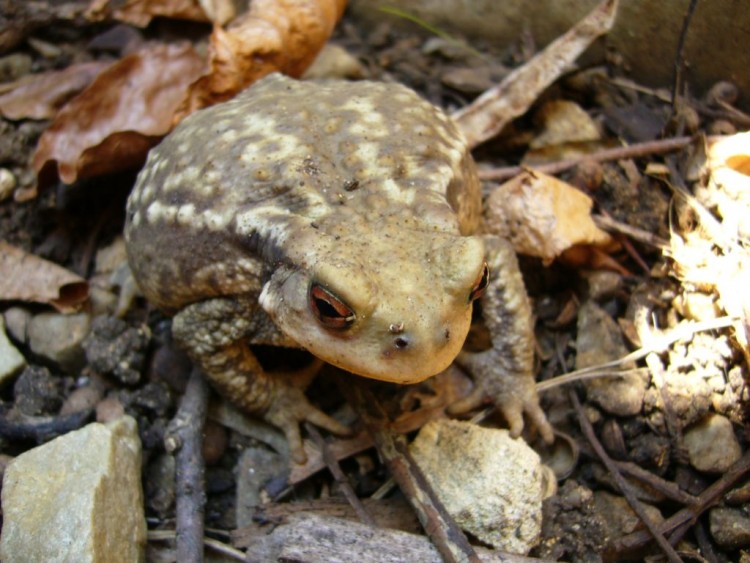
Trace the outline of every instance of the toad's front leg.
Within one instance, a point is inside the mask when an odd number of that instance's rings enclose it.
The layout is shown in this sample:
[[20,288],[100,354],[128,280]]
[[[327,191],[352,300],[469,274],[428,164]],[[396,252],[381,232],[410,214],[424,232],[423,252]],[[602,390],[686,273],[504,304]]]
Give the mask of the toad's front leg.
[[534,340],[532,311],[514,251],[508,241],[492,236],[485,236],[485,242],[488,265],[491,273],[489,286],[481,299],[483,317],[491,336],[492,346],[489,350],[477,353],[461,352],[456,361],[474,376],[475,388],[470,395],[452,405],[449,412],[456,414],[475,408],[486,400],[493,401],[506,418],[513,436],[519,436],[524,426],[523,415],[526,414],[545,440],[550,443],[553,439],[553,432],[540,406],[534,380]]
[[285,377],[265,371],[249,347],[249,343],[278,345],[286,342],[253,299],[232,297],[211,299],[193,304],[180,311],[173,319],[172,332],[177,343],[201,369],[221,395],[245,411],[259,416],[278,427],[285,433],[293,460],[302,464],[305,460],[299,428],[301,421],[307,421],[337,434],[348,435],[349,429],[312,405],[304,394],[304,387],[310,377]]

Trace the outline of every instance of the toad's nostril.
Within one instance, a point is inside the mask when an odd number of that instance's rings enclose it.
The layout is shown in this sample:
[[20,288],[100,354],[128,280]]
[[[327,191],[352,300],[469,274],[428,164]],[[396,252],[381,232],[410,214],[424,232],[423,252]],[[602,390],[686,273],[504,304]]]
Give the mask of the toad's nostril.
[[394,344],[396,348],[400,349],[404,349],[408,347],[409,345],[409,340],[405,337],[398,337],[394,339]]

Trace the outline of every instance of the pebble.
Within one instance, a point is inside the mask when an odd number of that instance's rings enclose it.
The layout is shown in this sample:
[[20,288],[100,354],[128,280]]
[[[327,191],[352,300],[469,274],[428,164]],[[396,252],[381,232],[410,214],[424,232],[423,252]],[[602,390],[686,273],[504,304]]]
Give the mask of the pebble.
[[[580,369],[603,364],[624,357],[629,351],[625,344],[620,328],[608,313],[592,301],[586,301],[579,310],[578,325],[576,369]],[[647,385],[646,379],[637,373],[615,378],[610,377],[590,379],[583,382],[587,390],[587,396],[607,412],[619,416],[632,416],[641,412]]]
[[7,82],[15,80],[31,72],[33,61],[31,56],[25,53],[13,53],[0,58],[0,82]]
[[252,524],[258,506],[268,500],[269,495],[263,489],[271,478],[284,475],[288,469],[288,458],[266,448],[258,447],[252,447],[244,450],[237,465],[238,469],[237,476],[237,505],[236,509],[237,527],[240,528]]
[[11,171],[6,168],[0,168],[0,202],[6,200],[12,196],[17,184],[16,176]]
[[448,511],[463,529],[497,549],[517,554],[526,554],[538,542],[541,529],[543,492],[545,475],[538,455],[521,439],[512,439],[507,430],[485,428],[466,422],[442,419],[432,421],[423,427],[411,446],[412,455]]
[[26,364],[25,358],[15,347],[8,338],[5,329],[5,324],[4,317],[0,314],[0,386],[4,385],[19,373],[23,369]]
[[[630,506],[625,498],[605,491],[598,491],[593,494],[597,513],[603,517],[608,538],[619,538],[646,527]],[[643,503],[642,505],[646,513],[654,524],[660,524],[664,519],[659,510],[653,506]]]
[[574,102],[563,100],[554,100],[545,103],[535,115],[535,119],[543,124],[543,131],[529,143],[531,148],[538,148],[547,146],[578,142],[597,141],[601,138],[601,134],[595,121],[579,106]]
[[684,444],[687,449],[690,464],[699,471],[710,473],[722,473],[729,469],[742,455],[741,448],[735,435],[731,421],[722,415],[712,413],[703,418],[700,422],[686,430],[684,434]]
[[69,373],[75,373],[85,365],[85,358],[82,343],[89,331],[91,322],[90,317],[87,313],[80,313],[68,315],[58,313],[46,312],[34,316],[29,323],[28,330],[29,345],[34,353],[49,360],[64,370]]
[[26,452],[14,459],[6,468],[2,489],[3,525],[0,540],[0,558],[6,563],[33,561],[112,561],[114,556],[123,561],[144,561],[146,531],[141,484],[141,449],[136,422],[129,416],[107,425],[93,423]]
[[113,376],[119,381],[127,385],[131,385],[139,382],[151,333],[145,325],[137,328],[131,327],[121,319],[109,316],[99,316],[93,320],[90,331],[82,343],[86,357],[92,369],[102,374],[109,374]]
[[4,312],[5,327],[12,338],[21,343],[27,343],[27,334],[28,326],[33,315],[27,310],[21,307],[11,307]]
[[741,509],[725,507],[717,507],[710,510],[709,515],[709,525],[711,534],[713,538],[721,548],[728,550],[735,550],[750,547],[750,518]]

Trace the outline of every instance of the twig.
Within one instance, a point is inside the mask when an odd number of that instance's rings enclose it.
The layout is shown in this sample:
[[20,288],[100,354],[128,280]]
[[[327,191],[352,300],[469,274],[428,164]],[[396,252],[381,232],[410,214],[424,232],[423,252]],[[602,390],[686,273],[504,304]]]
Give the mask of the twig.
[[370,390],[365,387],[366,382],[349,380],[339,385],[344,395],[361,417],[367,429],[372,435],[378,450],[394,479],[414,509],[423,527],[437,548],[445,562],[465,562],[480,563],[478,556],[459,527],[448,513],[412,457],[404,438],[392,430],[387,415]]
[[636,464],[631,462],[623,462],[613,461],[622,473],[638,480],[669,498],[678,502],[689,505],[693,505],[698,503],[698,498],[683,491],[677,484],[668,481],[642,468]]
[[606,33],[613,25],[618,7],[618,0],[604,0],[568,31],[556,39],[530,61],[507,75],[499,85],[485,92],[469,105],[454,113],[452,117],[466,138],[470,147],[474,147],[498,134],[511,120],[525,113],[542,92],[560,76],[596,38]]
[[[658,529],[660,533],[665,533],[685,525],[689,526],[706,510],[718,502],[719,498],[722,496],[750,471],[750,452],[747,452],[724,474],[698,496],[698,504],[687,506],[659,525]],[[616,549],[617,553],[623,552],[627,553],[642,548],[650,539],[648,532],[641,530],[620,538],[616,542]]]
[[668,241],[652,233],[621,222],[607,215],[593,215],[592,217],[596,225],[602,229],[611,232],[622,234],[634,240],[651,246],[658,249],[665,249],[669,247]]
[[618,372],[612,372],[613,368],[618,368],[622,365],[642,359],[652,352],[661,352],[667,349],[673,343],[682,339],[686,339],[698,332],[731,327],[739,319],[731,316],[726,316],[699,322],[682,322],[665,334],[655,335],[648,346],[644,346],[619,359],[595,366],[584,368],[538,383],[536,387],[538,392],[547,391],[552,388],[575,381],[607,376],[618,376],[628,374],[629,370]]
[[[239,561],[246,561],[246,554],[242,551],[235,548],[225,543],[215,539],[204,537],[203,539],[204,545],[217,552]],[[178,534],[173,530],[149,530],[147,536],[148,541],[174,541]]]
[[687,12],[683,21],[683,25],[680,34],[674,64],[674,74],[673,89],[672,108],[673,114],[677,112],[678,108],[677,106],[681,93],[683,81],[684,57],[684,51],[687,35],[697,4],[697,0],[691,0]]
[[203,561],[204,524],[204,515],[206,498],[205,487],[205,466],[202,454],[203,428],[205,423],[208,400],[208,387],[199,370],[194,368],[192,372],[176,416],[170,421],[165,438],[165,449],[170,453],[175,453],[176,463],[176,537],[177,561],[196,563]]
[[571,390],[569,394],[572,403],[577,413],[581,429],[595,452],[612,476],[631,507],[647,528],[651,535],[657,542],[668,559],[674,563],[683,561],[674,549],[659,531],[646,512],[642,504],[637,498],[630,485],[624,478],[615,464],[605,451],[595,434],[593,428],[586,415],[575,392]]
[[503,181],[511,178],[529,168],[551,175],[557,174],[569,169],[587,160],[601,162],[642,157],[670,152],[682,149],[690,145],[694,138],[687,136],[643,142],[623,147],[604,149],[582,157],[564,160],[531,167],[519,166],[513,166],[479,171],[480,179],[490,181]]
[[354,491],[349,481],[343,472],[338,462],[320,433],[312,424],[306,423],[306,429],[321,450],[324,460],[335,480],[338,483],[341,490],[361,521],[365,524],[376,527],[377,525],[373,518],[366,509]]
[[15,440],[25,440],[32,439],[38,442],[42,442],[82,427],[94,411],[90,408],[81,411],[59,416],[31,416],[20,414],[13,410],[6,414],[0,416],[0,437]]

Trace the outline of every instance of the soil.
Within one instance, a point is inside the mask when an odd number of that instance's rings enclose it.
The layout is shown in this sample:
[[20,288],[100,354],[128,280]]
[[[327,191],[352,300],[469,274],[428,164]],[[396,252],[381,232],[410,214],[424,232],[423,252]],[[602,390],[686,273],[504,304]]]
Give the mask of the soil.
[[[572,460],[559,476],[558,493],[545,502],[543,537],[531,556],[578,561],[615,557],[638,559],[660,551],[652,543],[630,550],[613,538],[644,527],[623,528],[614,523],[594,494],[603,491],[620,494],[617,483],[582,433],[569,395],[576,392],[583,402],[582,409],[611,458],[636,465],[650,475],[637,481],[641,500],[658,508],[665,519],[687,507],[686,503],[653,491],[656,478],[696,497],[727,470],[699,471],[691,465],[682,436],[712,412],[730,418],[741,451],[748,450],[744,402],[747,367],[742,349],[726,328],[690,335],[632,365],[646,374],[641,406],[635,414],[614,414],[603,407],[590,387],[577,382],[542,394],[542,403]],[[5,414],[12,406],[31,416],[57,417],[75,390],[92,385],[101,390],[97,400],[116,399],[138,422],[144,450],[144,484],[147,515],[151,528],[169,527],[174,519],[174,490],[163,442],[165,429],[176,410],[190,372],[189,361],[170,343],[169,319],[137,297],[121,320],[111,313],[96,316],[85,344],[86,364],[70,373],[39,358],[23,342],[16,342],[31,366],[12,385],[0,391]],[[641,346],[643,315],[659,327],[670,328],[687,315],[680,299],[688,292],[660,248],[618,235],[622,245],[611,257],[618,267],[597,274],[594,262],[544,264],[528,257],[520,260],[536,313],[540,381],[575,369],[581,304],[593,300],[614,322],[601,328],[600,339],[620,338],[627,352]],[[396,28],[383,24],[367,29],[346,17],[335,32],[335,41],[358,59],[368,78],[402,82],[449,111],[462,106],[529,56],[527,39],[521,36],[516,47],[499,53],[480,43],[470,46],[483,57],[421,33],[416,27]],[[124,203],[135,173],[44,190],[37,198],[21,204],[9,198],[0,204],[0,239],[53,261],[93,281],[97,275],[94,260],[99,250],[112,247],[122,232]],[[613,56],[598,67],[580,69],[548,90],[526,117],[518,119],[500,137],[479,147],[475,154],[483,169],[518,164],[539,127],[531,116],[549,99],[577,101],[601,126],[607,143],[624,134],[620,124],[638,121],[636,140],[686,127],[659,98],[617,86],[611,79],[624,75]],[[562,173],[559,177],[585,189],[594,200],[597,212],[668,241],[677,220],[674,193],[662,178],[643,173],[649,165],[666,161],[655,154],[624,163],[600,163],[584,183],[581,168]],[[212,421],[207,429],[207,527],[231,532],[236,526],[237,467],[245,450],[265,447],[260,441]],[[5,54],[25,54],[32,60],[28,72],[65,67],[69,62],[113,56],[89,45],[111,25],[87,25],[77,20],[36,27],[34,37],[60,48],[57,57],[47,58],[24,42]],[[37,141],[47,122],[0,120],[0,165],[13,173],[22,189],[35,183],[30,161]],[[707,513],[703,511],[680,536],[679,552],[685,559],[727,561],[749,557],[750,539],[733,546],[716,542]],[[264,486],[265,509],[289,500],[314,500],[339,491],[326,472],[319,472],[290,489],[284,486],[287,475],[282,470]],[[357,494],[368,496],[389,478],[373,449],[341,463]],[[446,390],[427,384],[416,389],[380,389],[394,419],[419,409]],[[308,395],[328,412],[348,413],[331,377],[325,373],[312,386]],[[0,442],[1,453],[17,455],[35,441],[4,436]],[[145,33],[150,38],[168,37],[180,28],[175,23],[156,22]],[[743,512],[749,507],[746,500],[732,500],[720,495],[716,502]],[[267,350],[263,362],[271,364],[288,361]],[[684,171],[686,152],[671,158]],[[711,128],[711,118],[700,118],[699,129]],[[0,312],[18,303],[0,303]],[[23,305],[34,313],[45,307]],[[106,289],[117,296],[117,283]],[[551,461],[561,454],[544,452]],[[705,292],[714,303],[715,292]]]

